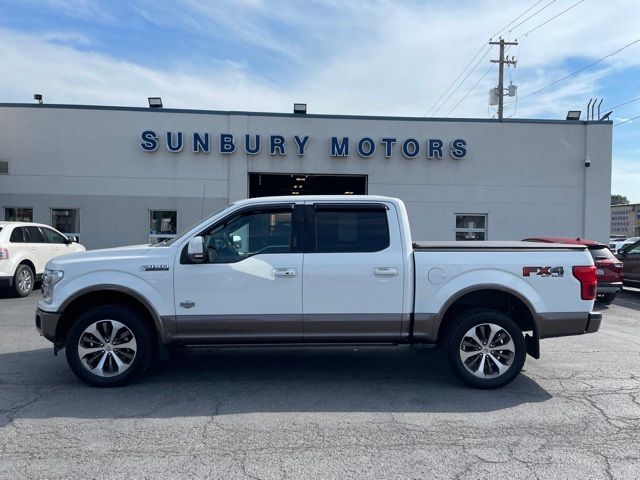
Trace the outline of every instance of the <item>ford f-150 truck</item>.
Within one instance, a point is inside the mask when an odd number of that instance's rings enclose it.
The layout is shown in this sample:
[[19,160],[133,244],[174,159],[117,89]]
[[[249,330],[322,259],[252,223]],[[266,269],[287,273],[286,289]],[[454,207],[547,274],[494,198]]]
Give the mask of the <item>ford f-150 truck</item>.
[[489,389],[509,383],[521,370],[527,353],[539,359],[539,339],[596,332],[601,324],[601,313],[591,313],[596,293],[596,273],[592,258],[585,246],[523,242],[412,242],[407,212],[401,200],[377,196],[294,196],[261,198],[238,201],[206,219],[175,239],[158,244],[89,251],[57,257],[47,263],[35,324],[41,334],[54,343],[54,353],[65,347],[69,366],[80,379],[92,385],[108,387],[124,384],[145,371],[156,357],[164,358],[170,345],[271,344],[411,344],[442,345],[454,372],[468,385]]

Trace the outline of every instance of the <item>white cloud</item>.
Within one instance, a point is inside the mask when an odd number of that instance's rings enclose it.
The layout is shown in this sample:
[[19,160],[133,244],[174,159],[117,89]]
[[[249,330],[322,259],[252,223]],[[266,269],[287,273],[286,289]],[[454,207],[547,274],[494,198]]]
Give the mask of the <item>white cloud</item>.
[[[154,69],[120,60],[117,51],[110,55],[92,52],[92,39],[69,31],[28,34],[0,29],[0,59],[4,71],[0,79],[0,102],[30,101],[34,92],[44,93],[46,102],[146,106],[147,95],[161,95],[166,107],[235,110],[290,111],[293,101],[307,101],[311,113],[402,115],[423,115],[481,46],[497,31],[528,8],[532,2],[506,2],[495,0],[467,2],[423,2],[311,0],[303,1],[222,0],[213,3],[184,0],[168,5],[149,0],[135,0],[131,7],[140,20],[183,31],[184,36],[196,35],[214,44],[222,34],[227,40],[278,56],[290,66],[280,81],[276,72],[262,72],[244,58],[222,58],[212,70],[204,70],[190,58],[171,70]],[[519,98],[635,40],[640,17],[637,0],[618,0],[613,7],[611,2],[587,1],[524,38],[511,52],[518,58],[518,68],[507,71],[519,87]],[[568,109],[584,109],[589,98],[603,95],[603,81],[640,65],[640,43],[598,66],[518,103],[517,117],[562,117]],[[118,17],[104,5],[84,0],[44,0],[66,15],[107,24],[136,24],[130,19]],[[488,90],[496,84],[497,72],[491,71],[451,116],[486,117]],[[614,187],[640,200],[640,173],[627,174],[625,169],[614,170]],[[488,60],[498,54],[494,49],[437,115],[445,115],[489,67]],[[511,33],[510,39],[517,37],[570,5],[562,0]],[[623,117],[632,118],[637,110],[629,109]],[[628,158],[625,166],[638,160]]]

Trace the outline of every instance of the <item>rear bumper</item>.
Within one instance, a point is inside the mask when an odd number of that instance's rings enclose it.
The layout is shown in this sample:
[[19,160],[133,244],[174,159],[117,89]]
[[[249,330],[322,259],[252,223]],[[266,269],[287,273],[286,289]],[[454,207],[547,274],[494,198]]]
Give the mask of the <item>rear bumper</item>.
[[597,294],[612,293],[616,293],[622,290],[623,282],[616,282],[604,283],[598,282],[597,287]]
[[55,343],[56,339],[56,331],[61,315],[60,313],[46,312],[38,308],[35,315],[35,322],[36,328],[40,334],[50,341]]
[[587,326],[586,333],[593,333],[598,331],[600,327],[602,320],[602,313],[598,312],[589,312],[589,321]]
[[0,276],[0,288],[9,288],[13,286],[13,277],[11,276]]
[[539,314],[539,334],[540,339],[583,334],[596,332],[599,328],[602,320],[602,314],[599,312],[573,312],[571,313],[547,313]]

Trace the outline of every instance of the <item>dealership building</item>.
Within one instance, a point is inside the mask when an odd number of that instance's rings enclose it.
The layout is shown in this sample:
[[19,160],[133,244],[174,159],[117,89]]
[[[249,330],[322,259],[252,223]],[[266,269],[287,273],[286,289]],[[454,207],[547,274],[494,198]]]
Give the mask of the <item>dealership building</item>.
[[199,220],[233,201],[249,197],[272,195],[337,194],[372,194],[398,197],[406,202],[414,238],[424,240],[462,240],[469,239],[514,240],[532,236],[573,236],[606,241],[609,235],[612,146],[612,123],[605,121],[503,119],[497,120],[268,113],[39,104],[0,104],[0,206],[5,220],[19,219],[50,224],[92,248],[151,242],[177,235]]

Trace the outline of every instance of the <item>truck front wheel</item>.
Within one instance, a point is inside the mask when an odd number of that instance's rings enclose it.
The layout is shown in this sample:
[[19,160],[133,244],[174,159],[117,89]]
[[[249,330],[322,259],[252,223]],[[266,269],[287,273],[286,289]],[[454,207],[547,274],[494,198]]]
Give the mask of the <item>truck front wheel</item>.
[[474,309],[463,312],[457,316],[445,342],[447,356],[452,368],[458,377],[467,384],[473,387],[487,389],[500,387],[509,383],[519,374],[525,362],[526,350],[524,338],[522,332],[512,319],[500,312],[490,309]]
[[123,385],[141,374],[150,366],[153,356],[153,347],[152,336],[146,321],[140,313],[133,309],[122,305],[106,305],[94,308],[81,315],[69,330],[66,341],[66,355],[69,366],[79,379],[93,386],[112,387]]

